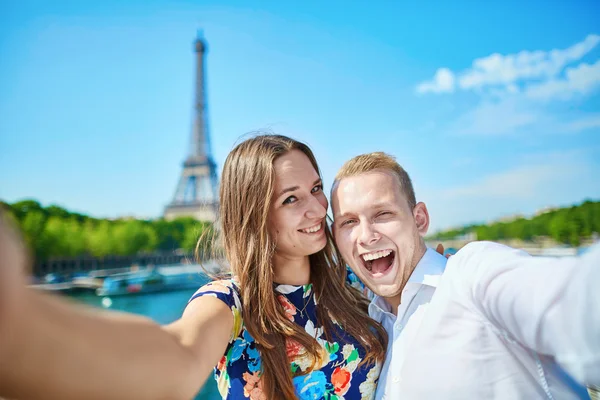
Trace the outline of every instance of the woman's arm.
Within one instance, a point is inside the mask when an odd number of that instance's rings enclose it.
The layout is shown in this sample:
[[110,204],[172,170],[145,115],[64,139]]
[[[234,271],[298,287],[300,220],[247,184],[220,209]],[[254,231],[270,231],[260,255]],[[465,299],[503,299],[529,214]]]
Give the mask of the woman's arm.
[[65,300],[23,288],[21,276],[6,272],[18,266],[11,263],[22,258],[20,247],[0,220],[0,290],[12,290],[12,295],[1,298],[11,302],[0,305],[0,395],[12,398],[45,399],[189,399],[193,398],[223,354],[228,342],[233,325],[233,319],[230,309],[218,299],[208,296],[196,299],[191,303],[181,319],[163,328],[149,319],[134,315],[90,309]]

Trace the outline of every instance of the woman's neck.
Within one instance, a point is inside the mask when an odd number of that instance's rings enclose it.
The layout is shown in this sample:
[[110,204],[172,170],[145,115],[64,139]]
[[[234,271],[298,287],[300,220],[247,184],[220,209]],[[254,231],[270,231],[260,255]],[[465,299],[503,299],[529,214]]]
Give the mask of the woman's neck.
[[276,254],[273,256],[274,274],[274,282],[279,284],[294,285],[304,285],[310,283],[310,262],[308,256],[293,258],[282,256]]

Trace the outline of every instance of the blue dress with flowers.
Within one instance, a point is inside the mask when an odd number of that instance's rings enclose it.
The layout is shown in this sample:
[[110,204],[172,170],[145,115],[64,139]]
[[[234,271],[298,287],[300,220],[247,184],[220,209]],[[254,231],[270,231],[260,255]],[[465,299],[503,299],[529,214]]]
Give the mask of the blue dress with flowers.
[[[322,345],[322,364],[306,375],[301,373],[310,367],[311,361],[308,357],[303,355],[299,343],[289,339],[286,348],[291,370],[294,375],[293,382],[299,400],[360,400],[374,399],[381,366],[380,364],[357,366],[366,355],[364,348],[338,325],[334,324],[333,342],[327,342],[322,327],[317,325],[315,297],[312,290],[312,284],[298,286],[280,285],[275,286],[277,298],[284,308],[287,318],[301,326]],[[245,328],[241,315],[242,306],[237,285],[233,279],[213,281],[204,286],[193,295],[190,301],[198,297],[208,295],[216,297],[230,307],[234,317],[234,328],[224,355],[215,368],[214,375],[220,393],[223,399],[235,399],[268,400],[262,390],[261,377],[261,357],[254,340]]]

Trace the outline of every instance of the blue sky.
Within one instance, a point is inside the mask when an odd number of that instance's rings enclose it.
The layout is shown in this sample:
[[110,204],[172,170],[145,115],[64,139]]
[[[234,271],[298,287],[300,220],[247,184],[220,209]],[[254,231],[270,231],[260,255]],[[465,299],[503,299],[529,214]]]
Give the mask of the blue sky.
[[172,198],[187,149],[192,119],[194,56],[191,46],[199,27],[209,42],[207,65],[209,115],[214,157],[221,168],[227,153],[246,132],[267,128],[303,140],[313,147],[328,187],[342,162],[359,153],[382,150],[392,153],[411,174],[419,199],[428,203],[434,230],[521,213],[529,215],[544,207],[567,205],[600,197],[600,22],[600,5],[594,1],[552,2],[393,1],[257,2],[251,7],[244,1],[115,1],[92,2],[27,0],[0,3],[0,199],[10,202],[29,197],[99,217],[135,216],[156,218]]

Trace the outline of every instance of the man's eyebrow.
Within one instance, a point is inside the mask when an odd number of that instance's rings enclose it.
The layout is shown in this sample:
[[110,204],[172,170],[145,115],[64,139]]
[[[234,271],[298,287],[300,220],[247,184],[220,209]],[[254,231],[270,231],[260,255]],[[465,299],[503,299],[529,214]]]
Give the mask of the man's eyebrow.
[[[371,209],[378,210],[384,208],[390,207],[392,205],[388,202],[376,202],[371,205]],[[334,220],[354,215],[355,213],[347,211],[341,214],[335,213],[333,215]]]
[[[277,198],[281,197],[282,195],[286,193],[295,191],[299,189],[301,187],[297,186],[292,186],[294,187],[289,187],[282,190],[277,196]],[[317,178],[319,179],[315,180],[312,186],[314,186],[322,182],[321,178]]]
[[371,208],[375,209],[379,209],[389,207],[392,205],[389,201],[377,201],[379,202],[372,203]]
[[346,212],[342,214],[335,214],[335,212],[333,216],[334,220],[335,220],[346,217],[347,216],[353,213]]

